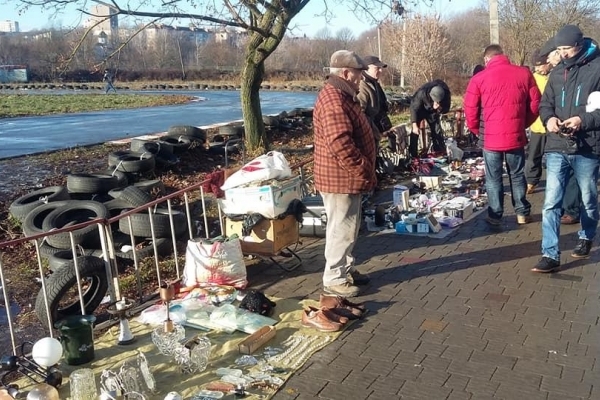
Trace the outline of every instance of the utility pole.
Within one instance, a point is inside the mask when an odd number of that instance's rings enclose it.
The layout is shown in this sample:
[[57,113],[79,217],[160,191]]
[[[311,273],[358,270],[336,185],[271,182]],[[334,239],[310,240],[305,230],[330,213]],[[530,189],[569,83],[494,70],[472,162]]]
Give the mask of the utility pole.
[[499,28],[498,5],[498,0],[488,0],[489,12],[490,36],[490,44],[499,44]]

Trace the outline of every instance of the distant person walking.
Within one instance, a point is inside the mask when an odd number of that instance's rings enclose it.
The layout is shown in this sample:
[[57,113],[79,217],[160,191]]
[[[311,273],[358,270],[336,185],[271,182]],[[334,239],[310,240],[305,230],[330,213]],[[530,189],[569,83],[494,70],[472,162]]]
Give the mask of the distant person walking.
[[103,78],[103,82],[105,82],[105,94],[109,94],[107,93],[112,89],[116,94],[116,89],[113,84],[114,77],[112,73],[108,70],[105,70]]

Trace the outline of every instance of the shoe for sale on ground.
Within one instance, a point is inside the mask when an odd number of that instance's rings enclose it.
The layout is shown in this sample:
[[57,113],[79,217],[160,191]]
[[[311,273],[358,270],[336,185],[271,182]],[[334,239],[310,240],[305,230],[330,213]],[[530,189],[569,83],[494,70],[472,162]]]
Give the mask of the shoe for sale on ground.
[[358,287],[353,285],[349,282],[345,282],[338,285],[324,286],[324,291],[327,293],[336,295],[344,297],[355,297],[359,295],[360,291]]
[[566,214],[561,217],[560,222],[562,224],[568,225],[575,224],[579,223],[579,219],[567,214]]
[[366,285],[370,282],[370,278],[367,274],[363,274],[356,270],[352,271],[347,274],[347,278],[350,283],[356,285]]
[[334,309],[324,308],[326,307],[317,308],[312,306],[308,306],[308,310],[314,312],[316,312],[320,310],[329,320],[336,322],[343,325],[347,323],[349,320],[349,318],[335,312]]
[[544,256],[536,265],[532,270],[534,272],[549,273],[557,271],[560,269],[560,261],[552,259],[552,258]]
[[340,296],[332,295],[325,295],[321,294],[320,297],[320,307],[329,309],[337,314],[342,315],[350,319],[355,319],[362,318],[367,311],[366,306],[362,303],[353,303]]
[[335,332],[341,330],[342,326],[340,323],[333,321],[327,317],[323,311],[318,309],[313,310],[311,309],[304,309],[302,312],[302,318],[301,323],[304,327],[313,328],[323,332]]
[[537,184],[527,184],[527,187],[526,194],[533,194],[537,186]]
[[588,258],[592,246],[592,242],[591,240],[581,239],[582,238],[578,239],[577,244],[574,250],[572,251],[571,256],[574,258]]
[[517,223],[520,225],[527,224],[531,222],[531,216],[529,215],[517,215]]
[[501,226],[501,221],[500,219],[496,219],[489,216],[487,216],[485,220],[489,225],[494,226],[496,227]]

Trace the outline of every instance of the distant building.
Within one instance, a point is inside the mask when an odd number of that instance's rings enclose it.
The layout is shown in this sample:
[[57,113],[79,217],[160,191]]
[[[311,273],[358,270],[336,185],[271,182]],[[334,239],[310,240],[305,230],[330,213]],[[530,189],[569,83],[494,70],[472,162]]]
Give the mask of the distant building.
[[19,23],[16,21],[6,20],[2,20],[4,21],[0,21],[0,32],[6,32],[15,33],[20,32],[19,27]]
[[[104,32],[109,38],[118,38],[118,29],[119,27],[118,22],[117,9],[107,4],[99,4],[91,7],[90,12],[92,15],[84,22],[84,27],[87,28],[94,26],[93,33],[97,36],[100,32]],[[109,15],[113,16],[108,17]]]
[[154,46],[160,38],[170,36],[189,41],[196,44],[196,45],[208,42],[212,35],[211,33],[204,29],[195,27],[175,27],[164,24],[152,24],[145,29],[142,33],[146,41],[146,45],[150,47]]

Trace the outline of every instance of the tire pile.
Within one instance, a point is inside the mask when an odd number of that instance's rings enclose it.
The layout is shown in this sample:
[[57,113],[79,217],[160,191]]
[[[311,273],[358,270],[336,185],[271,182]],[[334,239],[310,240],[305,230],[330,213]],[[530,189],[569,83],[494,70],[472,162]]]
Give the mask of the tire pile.
[[[143,179],[158,166],[169,167],[179,162],[177,156],[195,145],[205,145],[206,131],[192,126],[172,126],[166,135],[157,140],[132,139],[130,150],[108,153],[108,169],[101,171],[68,174],[65,186],[52,186],[36,190],[20,197],[11,203],[9,211],[12,217],[20,221],[25,236],[31,236],[95,219],[106,219],[117,216],[122,212],[144,205],[166,194],[164,184],[159,179],[149,180]],[[147,211],[134,214],[113,224],[112,231],[115,257],[123,263],[130,263],[134,256],[131,235],[134,237],[137,260],[154,255],[155,245],[159,256],[172,255],[173,247],[171,225],[172,217],[175,238],[183,238],[188,230],[187,217],[184,211],[164,208],[158,208],[153,208],[152,223]],[[39,244],[40,255],[47,259],[51,273],[45,282],[52,324],[69,315],[81,314],[70,233],[60,233],[48,236]],[[108,289],[108,282],[98,226],[94,224],[71,232],[76,249],[86,314],[92,314],[101,303]],[[35,304],[36,314],[44,326],[49,326],[43,293],[40,289]],[[156,240],[152,240],[152,226]]]

